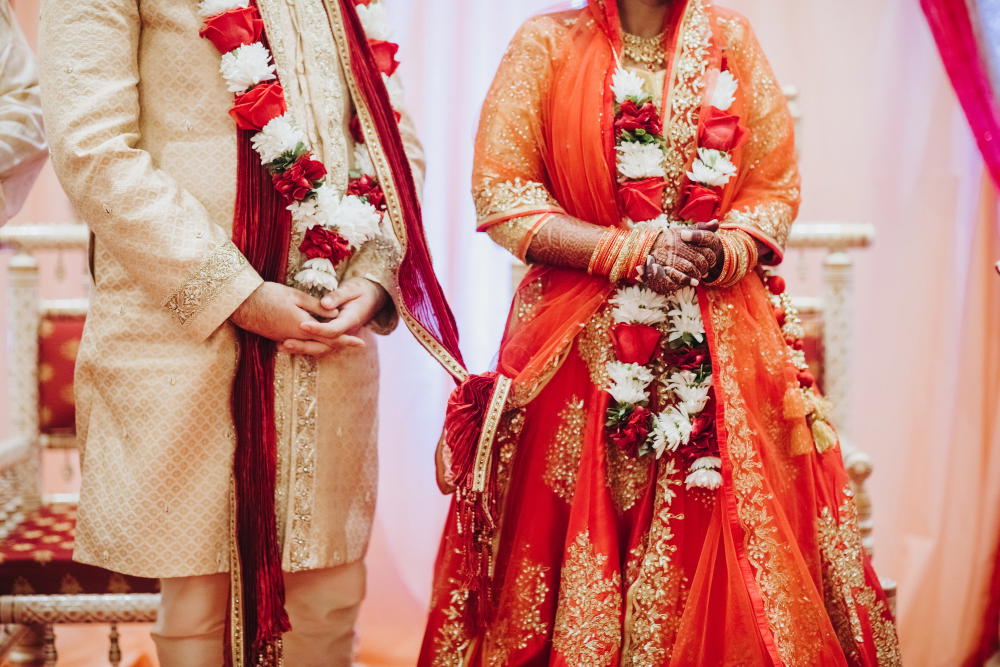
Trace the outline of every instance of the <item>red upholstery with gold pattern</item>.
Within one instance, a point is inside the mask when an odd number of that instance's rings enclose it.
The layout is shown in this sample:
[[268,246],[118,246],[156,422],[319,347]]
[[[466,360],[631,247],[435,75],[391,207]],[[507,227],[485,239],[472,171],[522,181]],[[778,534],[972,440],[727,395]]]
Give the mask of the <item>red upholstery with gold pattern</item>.
[[42,319],[39,332],[39,359],[38,363],[39,391],[39,421],[41,433],[48,435],[73,435],[75,431],[75,404],[73,390],[74,367],[85,318],[81,316],[47,316]]
[[158,580],[125,576],[93,566],[72,562],[76,521],[76,506],[64,504],[54,504],[42,508],[31,515],[14,529],[8,537],[0,542],[0,595],[59,594],[155,593],[158,589]]

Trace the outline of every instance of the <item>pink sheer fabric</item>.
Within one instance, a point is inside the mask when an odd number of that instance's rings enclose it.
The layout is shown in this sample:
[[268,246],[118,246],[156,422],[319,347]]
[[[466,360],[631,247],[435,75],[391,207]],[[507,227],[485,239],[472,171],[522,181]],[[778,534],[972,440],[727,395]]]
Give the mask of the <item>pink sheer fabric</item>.
[[1000,105],[997,91],[993,89],[984,55],[978,43],[969,12],[969,7],[965,0],[921,0],[921,4],[958,97],[962,105],[989,171],[995,183],[1000,187]]

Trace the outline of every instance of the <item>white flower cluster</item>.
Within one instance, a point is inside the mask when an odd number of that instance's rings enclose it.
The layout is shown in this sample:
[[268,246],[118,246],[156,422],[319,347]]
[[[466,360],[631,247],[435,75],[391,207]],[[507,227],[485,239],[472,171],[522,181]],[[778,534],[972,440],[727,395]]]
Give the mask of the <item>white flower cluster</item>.
[[735,101],[735,95],[738,88],[737,81],[729,70],[720,72],[710,103],[713,106],[722,111],[728,110]]
[[269,164],[287,152],[295,150],[299,144],[305,145],[307,141],[305,134],[292,123],[290,115],[286,113],[269,121],[251,140],[253,149],[260,155],[262,163]]
[[618,361],[613,361],[605,365],[609,381],[605,389],[617,403],[628,405],[636,405],[648,401],[649,397],[647,389],[654,379],[652,370],[634,363],[625,363]]
[[668,298],[670,303],[668,313],[670,328],[667,341],[673,342],[682,339],[687,335],[697,343],[702,343],[705,339],[705,331],[696,291],[693,287],[683,287],[671,294]]
[[374,2],[368,5],[362,4],[356,6],[358,15],[366,34],[369,39],[381,41],[388,41],[390,37],[390,26],[384,6],[381,2]]
[[632,285],[619,288],[609,303],[614,306],[612,317],[616,323],[652,325],[663,324],[667,319],[667,312],[670,307],[670,302],[667,297],[640,285]]
[[378,235],[380,228],[381,215],[377,209],[362,198],[351,195],[340,196],[335,188],[325,184],[314,190],[314,195],[300,202],[295,202],[288,206],[295,228],[302,233],[315,226],[321,226],[335,231],[344,238],[353,249],[357,249]]
[[691,418],[687,413],[675,406],[669,406],[666,410],[654,416],[650,444],[657,458],[661,458],[666,451],[672,452],[689,442],[693,428]]
[[230,92],[241,94],[262,82],[272,80],[276,78],[275,70],[269,50],[260,42],[241,46],[223,55],[221,61],[220,70]]
[[703,457],[694,461],[690,467],[690,471],[685,481],[688,489],[697,487],[712,490],[718,489],[722,486],[723,480],[721,473],[721,459],[718,457]]
[[325,292],[330,292],[336,290],[339,284],[335,267],[329,259],[323,258],[314,258],[304,262],[300,271],[294,276],[294,280],[302,287],[308,290],[315,290]]
[[615,96],[616,102],[620,105],[630,99],[635,100],[647,100],[649,96],[642,78],[633,72],[620,66],[613,75],[612,80],[612,89]]
[[249,0],[201,0],[198,5],[198,14],[203,18],[211,17],[238,8],[245,8],[249,6]]

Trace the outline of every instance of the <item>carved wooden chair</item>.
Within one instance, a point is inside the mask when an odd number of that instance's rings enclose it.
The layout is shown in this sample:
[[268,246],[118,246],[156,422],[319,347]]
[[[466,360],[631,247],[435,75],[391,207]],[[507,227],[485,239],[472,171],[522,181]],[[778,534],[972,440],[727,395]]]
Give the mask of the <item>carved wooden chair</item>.
[[72,378],[76,354],[87,309],[87,299],[40,300],[38,254],[50,251],[86,253],[88,233],[84,225],[14,225],[0,228],[0,246],[12,252],[8,267],[8,290],[6,307],[8,395],[10,436],[0,443],[0,625],[0,655],[8,665],[57,665],[53,625],[65,623],[111,624],[108,661],[116,667],[121,661],[117,624],[154,621],[158,604],[157,581],[124,576],[72,561],[76,512],[75,497],[46,495],[41,485],[41,460],[46,451],[76,448]]

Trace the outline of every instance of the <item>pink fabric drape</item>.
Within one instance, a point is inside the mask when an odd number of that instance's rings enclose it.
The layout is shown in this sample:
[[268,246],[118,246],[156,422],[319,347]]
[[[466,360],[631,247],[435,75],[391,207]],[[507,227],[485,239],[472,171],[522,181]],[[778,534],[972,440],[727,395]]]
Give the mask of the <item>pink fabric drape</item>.
[[978,43],[966,0],[921,0],[921,4],[956,93],[962,105],[988,169],[995,183],[1000,187],[1000,106],[997,91],[993,89],[984,52]]

